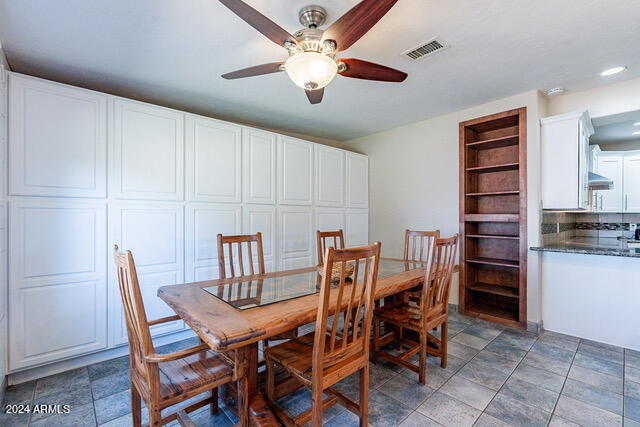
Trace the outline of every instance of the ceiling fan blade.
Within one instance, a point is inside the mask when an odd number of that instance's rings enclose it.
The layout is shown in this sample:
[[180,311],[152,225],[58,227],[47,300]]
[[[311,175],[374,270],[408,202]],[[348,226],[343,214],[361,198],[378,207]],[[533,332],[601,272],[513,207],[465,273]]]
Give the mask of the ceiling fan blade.
[[329,40],[335,41],[337,46],[336,51],[343,51],[347,49],[357,41],[373,27],[395,4],[398,0],[363,0],[351,9],[336,21],[324,32],[322,41]]
[[297,46],[297,41],[292,35],[262,14],[247,4],[240,0],[218,0],[224,5],[254,28],[271,40],[277,44],[284,47],[285,43],[288,41]]
[[313,104],[317,104],[321,102],[323,98],[324,91],[324,87],[320,89],[312,90],[305,90],[306,93],[310,103]]
[[392,82],[402,82],[408,77],[407,73],[388,67],[381,65],[357,59],[348,58],[346,59],[339,59],[337,64],[345,64],[346,68],[344,71],[339,71],[338,74],[346,77],[370,80]]
[[281,62],[275,62],[271,63],[263,64],[231,72],[222,75],[223,78],[228,79],[235,79],[255,76],[279,72],[284,70],[280,67],[284,64]]

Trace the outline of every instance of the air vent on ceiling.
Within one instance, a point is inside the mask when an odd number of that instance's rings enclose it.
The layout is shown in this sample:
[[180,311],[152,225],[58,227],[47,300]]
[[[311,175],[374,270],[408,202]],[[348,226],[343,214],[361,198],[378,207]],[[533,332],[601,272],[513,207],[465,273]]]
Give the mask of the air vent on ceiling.
[[427,42],[421,44],[416,47],[404,52],[401,54],[408,57],[413,60],[420,59],[432,55],[445,49],[449,47],[448,44],[439,38],[435,38]]

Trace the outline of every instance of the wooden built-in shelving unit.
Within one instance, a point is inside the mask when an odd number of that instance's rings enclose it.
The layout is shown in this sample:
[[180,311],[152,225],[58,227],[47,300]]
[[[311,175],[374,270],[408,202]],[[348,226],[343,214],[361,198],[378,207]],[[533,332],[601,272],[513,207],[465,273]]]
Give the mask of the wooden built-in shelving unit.
[[460,123],[460,208],[461,262],[464,269],[460,283],[460,312],[511,326],[526,327],[526,124],[526,108],[520,108]]

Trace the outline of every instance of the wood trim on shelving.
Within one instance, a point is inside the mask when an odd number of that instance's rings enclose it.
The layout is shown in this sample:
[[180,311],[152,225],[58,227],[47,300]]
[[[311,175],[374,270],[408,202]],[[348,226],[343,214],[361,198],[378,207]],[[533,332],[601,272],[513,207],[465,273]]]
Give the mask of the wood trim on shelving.
[[460,295],[459,306],[462,313],[511,326],[525,328],[527,318],[526,295],[527,240],[526,231],[527,209],[526,156],[527,130],[526,108],[524,107],[465,121],[459,124],[459,168],[460,202],[461,264],[463,268],[459,289]]

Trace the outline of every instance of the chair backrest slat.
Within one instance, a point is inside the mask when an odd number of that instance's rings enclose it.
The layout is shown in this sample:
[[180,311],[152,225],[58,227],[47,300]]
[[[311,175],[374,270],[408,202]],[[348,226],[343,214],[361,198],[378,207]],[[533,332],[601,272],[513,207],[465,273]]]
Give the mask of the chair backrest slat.
[[316,234],[317,236],[317,243],[318,265],[323,265],[324,262],[323,259],[327,247],[332,247],[329,245],[327,245],[327,240],[332,239],[333,241],[333,248],[338,249],[344,249],[345,245],[344,240],[344,234],[342,229],[336,231],[324,231],[317,230]]
[[432,244],[436,239],[440,237],[440,230],[428,231],[409,230],[405,230],[404,247],[404,259],[414,261],[427,261],[427,252],[430,244]]
[[[136,372],[147,385],[158,384],[159,376],[157,364],[146,362],[145,357],[155,353],[143,302],[133,257],[130,251],[119,253],[117,245],[114,245],[114,260],[127,331],[130,351],[130,364],[131,370]],[[151,387],[152,394],[159,392]]]
[[[248,272],[252,275],[256,274],[253,247],[255,243],[257,258],[258,274],[265,274],[264,255],[262,241],[262,234],[259,232],[255,234],[249,235],[224,236],[220,234],[217,236],[218,250],[219,278],[227,278],[242,277]],[[234,254],[233,245],[236,244],[237,254],[237,259],[234,259]],[[228,257],[225,258],[225,245],[227,248]],[[240,275],[236,275],[236,260],[239,274]],[[246,268],[245,261],[249,264]],[[227,271],[227,264],[229,267]]]
[[448,238],[437,238],[429,251],[425,275],[425,279],[420,300],[422,316],[425,322],[430,318],[436,315],[446,313],[448,309],[448,304],[449,294],[457,249],[459,242],[459,234],[453,236]]
[[[380,251],[380,242],[370,246],[345,249],[327,248],[324,259],[325,263],[319,296],[320,302],[317,315],[313,357],[313,373],[322,372],[322,367],[332,365],[348,357],[359,355],[367,360],[373,309],[373,303]],[[340,277],[335,283],[332,276],[335,266],[339,265]],[[351,277],[344,277],[350,263],[354,263],[354,271]],[[328,308],[335,305],[335,310],[330,313]]]

